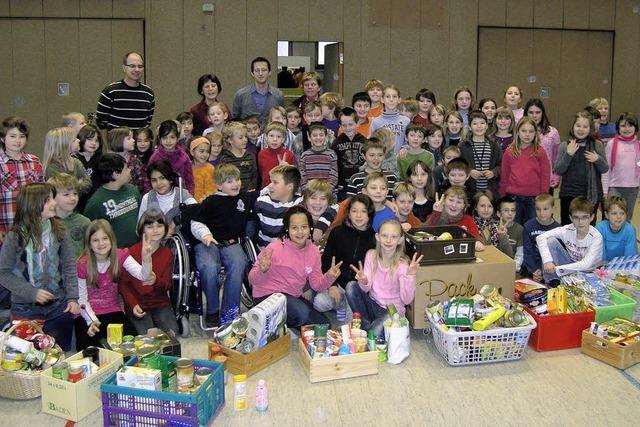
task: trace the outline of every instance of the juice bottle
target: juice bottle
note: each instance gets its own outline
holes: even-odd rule
[[[258,382],[256,389],[256,396],[255,400],[256,410],[260,412],[265,412],[268,408],[268,392],[267,388],[266,383],[262,378]]]
[[[246,375],[234,375],[234,408],[238,411],[245,410],[247,406],[246,380]]]

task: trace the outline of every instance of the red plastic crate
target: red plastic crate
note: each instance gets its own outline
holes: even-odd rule
[[[535,351],[548,351],[581,347],[582,331],[589,328],[590,324],[595,318],[595,311],[589,311],[577,313],[540,316],[526,306],[525,308],[528,313],[532,315],[537,324],[537,328],[532,331],[529,344]]]

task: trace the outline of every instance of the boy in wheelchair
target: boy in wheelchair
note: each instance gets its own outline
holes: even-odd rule
[[[240,192],[241,185],[240,172],[237,167],[231,164],[224,164],[215,169],[216,193],[206,198],[193,216],[190,229],[194,237],[200,242],[195,247],[196,267],[200,273],[201,281],[207,299],[205,320],[207,327],[218,326],[221,318],[232,318],[239,312],[240,296],[243,277],[248,263],[247,257],[238,238],[243,235],[252,206],[253,200],[251,195],[245,192]],[[219,275],[222,264],[225,269],[225,286],[221,305],[219,301]]]

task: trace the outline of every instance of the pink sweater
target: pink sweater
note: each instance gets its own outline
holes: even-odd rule
[[[271,267],[264,273],[260,270],[259,261],[255,263],[249,274],[249,279],[253,286],[253,297],[257,298],[279,292],[296,297],[302,296],[304,285],[308,280],[312,289],[321,292],[329,288],[335,279],[329,275],[322,273],[320,252],[316,246],[309,240],[304,248],[300,249],[288,239],[283,240],[279,239],[273,241],[262,251],[261,255],[267,251],[272,251],[271,258]]]
[[[408,268],[408,263],[404,262],[400,263],[396,271],[392,271],[391,268],[384,268],[379,265],[374,269],[375,250],[369,250],[365,257],[364,268],[364,272],[368,280],[366,285],[359,284],[361,288],[365,293],[369,293],[370,298],[380,306],[385,307],[389,304],[394,304],[400,316],[404,316],[405,312],[405,306],[409,304],[413,301],[416,287],[416,275],[411,275],[407,274]]]
[[[536,156],[533,155],[532,146],[528,147],[522,150],[519,156],[515,156],[512,150],[513,144],[503,153],[499,189],[500,196],[507,194],[521,196],[536,196],[548,190],[550,181],[550,166],[545,150],[540,147],[537,152]]]
[[[608,172],[602,175],[603,194],[608,194],[609,187],[622,187],[626,188],[639,186],[639,168],[637,164],[638,160],[638,141],[636,137],[629,141],[625,141],[616,136],[617,144],[617,149],[615,162],[612,161],[612,149],[614,144],[614,140],[609,141],[605,148],[607,160],[610,166]]]
[[[559,133],[556,128],[550,126],[550,131],[546,134],[539,133],[540,144],[546,152],[550,166],[551,174],[551,185],[556,187],[560,180],[560,176],[553,173],[553,165],[557,157],[559,144],[560,144],[560,137]]]
[[[101,315],[116,312],[122,312],[118,294],[118,284],[112,281],[110,275],[111,269],[110,267],[103,273],[98,273],[97,277],[98,287],[90,287],[85,285],[88,296],[88,301],[90,305],[89,310],[91,314]],[[79,280],[86,280],[87,274],[87,269],[86,258],[84,256],[77,261],[77,272]],[[117,249],[117,257],[119,270],[122,274],[124,263],[129,255],[128,249]],[[89,318],[86,317],[86,312],[81,312],[89,324]]]

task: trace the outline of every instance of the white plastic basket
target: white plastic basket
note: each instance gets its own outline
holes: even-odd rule
[[[430,323],[434,342],[436,347],[444,359],[452,366],[458,366],[518,360],[522,357],[532,331],[537,325],[535,321],[529,314],[525,313],[529,321],[529,325],[520,327],[491,329],[486,331],[472,331],[466,332],[444,331],[441,325],[436,323],[431,314],[427,312],[427,317]]]

